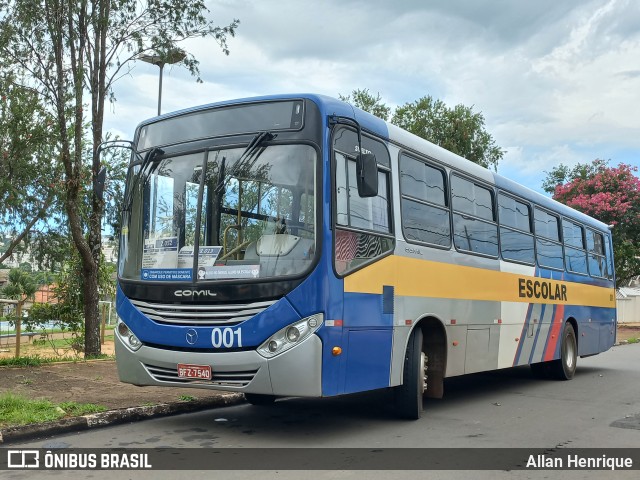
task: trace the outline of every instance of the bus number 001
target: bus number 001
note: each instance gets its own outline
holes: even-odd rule
[[[234,346],[241,347],[242,347],[241,329],[234,330],[231,328],[212,328],[212,344],[214,348],[222,348],[220,347],[230,348]],[[234,337],[237,342],[235,346],[234,344]]]

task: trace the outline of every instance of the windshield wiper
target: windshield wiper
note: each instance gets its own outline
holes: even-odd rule
[[[149,165],[155,161],[156,157],[164,154],[163,150],[159,148],[153,148],[147,152],[140,166],[140,170],[138,174],[134,179],[130,188],[129,193],[125,201],[124,211],[130,211],[133,201],[135,191],[139,183],[141,178],[144,179],[145,177],[145,171]],[[149,175],[152,171],[151,169]]]
[[[253,156],[257,150],[261,147],[264,142],[273,140],[277,135],[267,131],[262,131],[255,136],[247,146],[233,167],[228,174],[229,178],[234,176],[246,163],[249,168],[253,165],[260,155],[260,154]],[[227,182],[225,181],[223,185]]]

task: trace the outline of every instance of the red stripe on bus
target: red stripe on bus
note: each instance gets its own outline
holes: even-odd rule
[[[546,349],[543,357],[543,361],[549,361],[554,359],[557,344],[560,337],[563,324],[564,310],[564,305],[558,304],[560,305],[556,305],[554,318],[550,333],[550,337],[548,340]]]

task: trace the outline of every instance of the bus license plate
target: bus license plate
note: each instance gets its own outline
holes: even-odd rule
[[[178,378],[191,378],[196,379],[211,380],[212,374],[211,366],[207,365],[181,364],[178,364],[177,368],[178,370]]]

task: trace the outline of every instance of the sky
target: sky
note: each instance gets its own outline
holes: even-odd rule
[[[167,65],[163,74],[162,113],[221,100],[282,93],[318,93],[335,97],[348,94],[357,89],[367,89],[393,108],[429,95],[452,107],[461,103],[484,115],[486,129],[505,153],[497,172],[540,192],[546,173],[561,163],[570,166],[599,158],[609,160],[612,167],[622,163],[640,166],[640,2],[631,0],[251,0],[207,1],[211,19],[222,27],[236,18],[241,21],[235,38],[228,38],[230,55],[226,57],[213,39],[191,39],[182,46],[200,61],[201,84],[183,68]],[[123,138],[132,138],[136,124],[157,114],[158,67],[138,62],[132,72],[115,83],[116,101],[105,118],[105,128]]]

